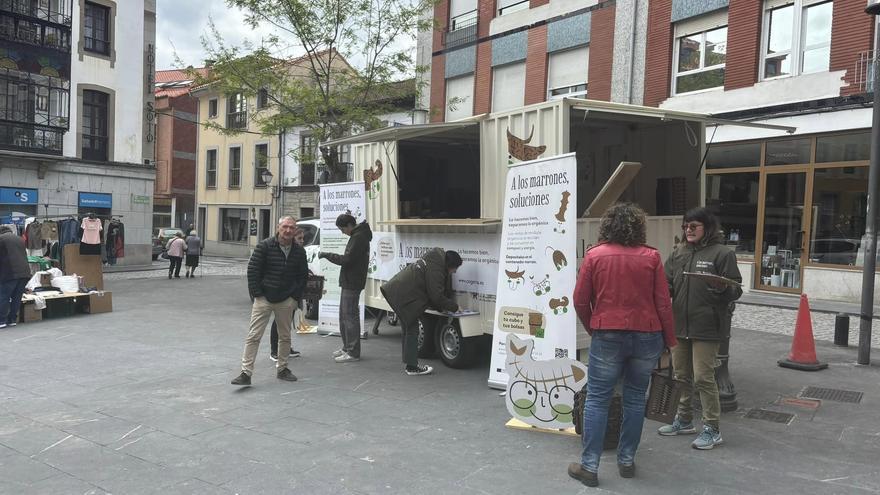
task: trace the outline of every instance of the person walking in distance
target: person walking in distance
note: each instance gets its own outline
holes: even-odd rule
[[[623,379],[623,415],[617,454],[618,471],[621,477],[632,478],[635,474],[634,459],[643,429],[647,390],[652,372],[664,348],[676,346],[670,296],[660,252],[646,245],[646,214],[635,205],[620,202],[604,212],[599,225],[599,243],[587,251],[579,272],[573,298],[574,306],[580,320],[591,336],[590,353],[583,424],[582,454],[580,462],[569,464],[568,475],[588,486],[598,486],[598,471],[607,425],[609,407],[617,381]]]
[[[277,362],[278,346],[278,322],[274,320],[272,321],[270,335],[270,360]],[[297,316],[302,313],[299,310],[299,301],[295,301],[293,316],[291,327],[292,331],[298,328]],[[304,243],[303,240],[304,234],[302,229],[298,228],[297,229],[294,235],[294,242],[301,247]],[[288,357],[291,359],[294,358],[301,357],[301,353],[293,349],[291,337],[291,345]]]
[[[0,329],[17,325],[18,313],[21,306],[21,299],[31,274],[23,239],[18,236],[7,226],[0,226]]]
[[[194,277],[195,270],[198,266],[202,247],[203,247],[202,241],[195,230],[191,230],[185,240],[186,244],[186,272],[185,274],[186,278]]]
[[[291,339],[290,333],[292,316],[296,301],[300,299],[306,284],[308,272],[307,262],[304,249],[295,243],[296,220],[289,216],[280,218],[276,235],[258,243],[248,262],[247,275],[249,293],[253,300],[249,332],[245,340],[245,345],[242,357],[242,370],[239,376],[232,380],[232,385],[250,385],[260,341],[270,317],[273,313],[278,326],[278,339],[279,351],[276,364],[276,375],[278,379],[296,382],[297,378],[288,368],[288,361]]]
[[[176,278],[180,278],[179,274],[183,258],[187,248],[187,244],[183,238],[182,232],[177,232],[167,244],[166,249],[170,263],[169,268],[168,278],[171,279],[172,275]]]
[[[365,288],[369,259],[370,242],[372,238],[372,234],[369,224],[365,221],[358,224],[353,216],[347,213],[337,216],[336,225],[349,239],[343,254],[319,252],[318,257],[340,266],[339,285],[341,289],[339,312],[340,331],[343,343],[342,347],[333,353],[334,360],[338,363],[359,361],[361,348],[360,337],[361,332],[359,303],[360,293]]]
[[[406,375],[429,375],[433,370],[431,366],[418,364],[418,321],[424,311],[430,307],[438,311],[457,312],[460,306],[453,300],[451,277],[463,263],[460,255],[454,251],[445,251],[440,248],[433,248],[419,259],[407,266],[380,288],[383,296],[400,319],[403,333],[403,359]]]
[[[741,284],[742,278],[738,268],[734,251],[723,244],[723,236],[717,218],[705,208],[694,208],[684,215],[682,226],[684,240],[676,248],[665,263],[666,276],[671,288],[676,329],[679,344],[672,352],[673,367],[677,379],[685,381],[690,385],[681,395],[676,417],[672,425],[665,425],[658,430],[659,435],[668,436],[694,433],[692,396],[694,388],[700,397],[703,428],[699,435],[692,443],[693,448],[706,451],[724,443],[720,432],[720,399],[714,370],[719,364],[717,356],[721,340],[729,337],[733,302],[742,295],[741,286],[711,281],[701,278],[688,276],[685,272],[696,272],[718,275]]]

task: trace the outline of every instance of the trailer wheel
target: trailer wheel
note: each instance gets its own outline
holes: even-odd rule
[[[399,318],[396,313],[395,313],[391,311],[387,312],[387,321],[390,326],[397,326],[399,323]]]
[[[435,332],[436,322],[430,316],[424,316],[418,320],[418,358],[433,358],[435,353]]]
[[[452,323],[445,323],[440,326],[436,332],[436,344],[439,356],[448,367],[460,369],[469,367],[473,364],[479,345],[479,337],[463,338],[457,322]]]

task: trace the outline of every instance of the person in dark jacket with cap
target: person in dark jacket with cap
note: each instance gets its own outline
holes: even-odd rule
[[[318,257],[340,266],[339,284],[341,291],[339,310],[340,331],[343,343],[343,347],[333,353],[334,360],[339,363],[358,361],[360,357],[360,322],[359,305],[360,293],[365,287],[369,262],[370,242],[372,238],[372,234],[369,224],[365,221],[358,224],[352,215],[347,213],[337,216],[336,225],[349,239],[343,254],[319,252]]]
[[[723,244],[723,237],[717,217],[704,208],[694,208],[684,215],[682,227],[684,239],[665,262],[665,271],[671,290],[677,338],[679,343],[671,352],[676,378],[687,382],[700,395],[703,429],[691,447],[707,451],[724,442],[720,432],[720,398],[715,376],[715,369],[718,365],[718,352],[721,341],[729,336],[732,303],[741,296],[742,290],[739,285],[742,281],[734,251]],[[681,395],[676,418],[672,424],[661,427],[657,433],[666,436],[697,433],[693,420],[692,390],[689,386]],[[735,282],[731,284],[690,275],[687,273],[702,273],[720,276]]]
[[[241,374],[232,381],[232,385],[250,385],[259,344],[270,317],[273,313],[278,324],[279,336],[278,340],[279,350],[276,366],[277,378],[286,381],[296,381],[297,377],[287,367],[291,338],[290,331],[295,301],[300,300],[307,281],[308,269],[305,250],[293,241],[297,228],[295,219],[289,216],[280,218],[276,235],[258,243],[249,260],[247,271],[248,289],[253,301],[249,332],[245,341]]]
[[[418,321],[424,311],[430,307],[438,311],[457,312],[459,307],[453,298],[451,283],[451,277],[463,263],[460,255],[454,251],[445,251],[440,248],[433,248],[419,259],[407,266],[380,288],[383,296],[400,319],[403,332],[403,361],[406,365],[405,370],[406,375],[429,375],[433,370],[431,366],[418,364]]]
[[[0,226],[0,328],[16,325],[22,297],[27,283],[31,275],[24,241],[6,226]]]

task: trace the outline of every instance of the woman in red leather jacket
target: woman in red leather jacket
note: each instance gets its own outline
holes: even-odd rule
[[[598,486],[597,473],[602,452],[610,402],[617,380],[623,376],[623,414],[617,459],[620,476],[629,478],[635,475],[634,458],[640,439],[644,421],[646,393],[652,371],[665,347],[676,346],[674,321],[669,290],[660,253],[655,249],[646,245],[646,217],[644,211],[632,204],[620,203],[611,207],[600,220],[599,244],[588,250],[580,269],[573,298],[578,317],[592,337],[589,358],[587,393],[584,414],[582,459],[569,465],[568,474],[588,486]]]

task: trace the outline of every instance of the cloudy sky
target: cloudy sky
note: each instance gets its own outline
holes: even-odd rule
[[[223,0],[157,0],[157,70],[175,68],[175,51],[185,65],[202,66],[205,56],[200,37],[206,34],[209,18],[213,18],[218,29],[230,45],[238,44],[246,38],[259,43],[261,32],[253,31],[243,23],[243,15],[237,9],[229,9]]]

